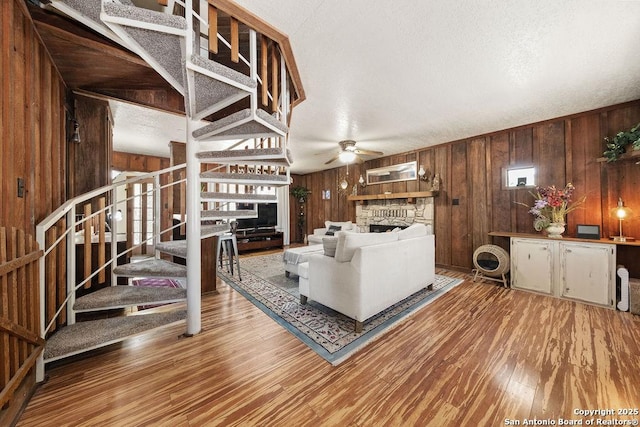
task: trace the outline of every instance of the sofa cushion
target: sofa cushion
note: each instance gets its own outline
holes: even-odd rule
[[[325,228],[330,229],[331,225],[340,226],[342,231],[352,230],[353,228],[353,223],[350,221],[343,222],[325,221]]]
[[[342,227],[337,225],[330,225],[326,232],[325,231],[325,235],[329,236],[333,236],[337,231],[341,231]]]
[[[337,244],[335,256],[336,261],[341,262],[350,262],[356,250],[359,247],[372,245],[396,241],[398,240],[399,233],[360,233],[341,231],[337,233]]]
[[[324,253],[325,256],[335,257],[336,250],[338,238],[337,236],[326,236],[328,237],[323,237],[322,241]]]
[[[424,224],[416,223],[398,232],[398,240],[404,240],[423,236],[427,235],[427,228]]]

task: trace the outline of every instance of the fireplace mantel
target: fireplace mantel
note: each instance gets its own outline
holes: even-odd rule
[[[371,200],[378,200],[401,199],[406,199],[408,203],[412,203],[414,199],[418,198],[433,197],[437,196],[438,191],[422,191],[418,192],[387,193],[369,195],[349,195],[346,200],[352,201],[359,202]]]

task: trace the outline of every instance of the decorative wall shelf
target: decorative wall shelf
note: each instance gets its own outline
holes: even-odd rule
[[[406,199],[408,203],[414,203],[415,199],[418,198],[434,197],[438,195],[438,191],[422,191],[418,192],[387,193],[370,195],[351,195],[346,198],[350,201],[360,202],[372,200],[383,200],[402,199]]]
[[[614,163],[617,161],[632,160],[636,160],[638,163],[640,160],[640,150],[632,150],[622,154],[616,161],[610,163]],[[601,157],[596,159],[597,162],[607,162],[607,159],[605,157]]]

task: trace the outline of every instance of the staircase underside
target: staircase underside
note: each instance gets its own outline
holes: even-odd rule
[[[50,362],[94,349],[120,342],[135,335],[157,328],[186,320],[186,310],[174,310],[172,311],[141,315],[135,315],[81,322],[65,327],[58,331],[47,341],[44,352],[45,362]]]

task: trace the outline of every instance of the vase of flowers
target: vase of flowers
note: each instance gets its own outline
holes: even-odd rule
[[[535,200],[533,205],[529,211],[534,217],[534,227],[536,231],[540,231],[545,230],[550,238],[561,238],[565,230],[565,226],[566,222],[565,218],[568,213],[578,208],[584,202],[585,197],[577,201],[573,201],[572,198],[575,188],[570,182],[562,189],[558,189],[553,185],[545,187],[536,187],[536,193],[531,193]]]

